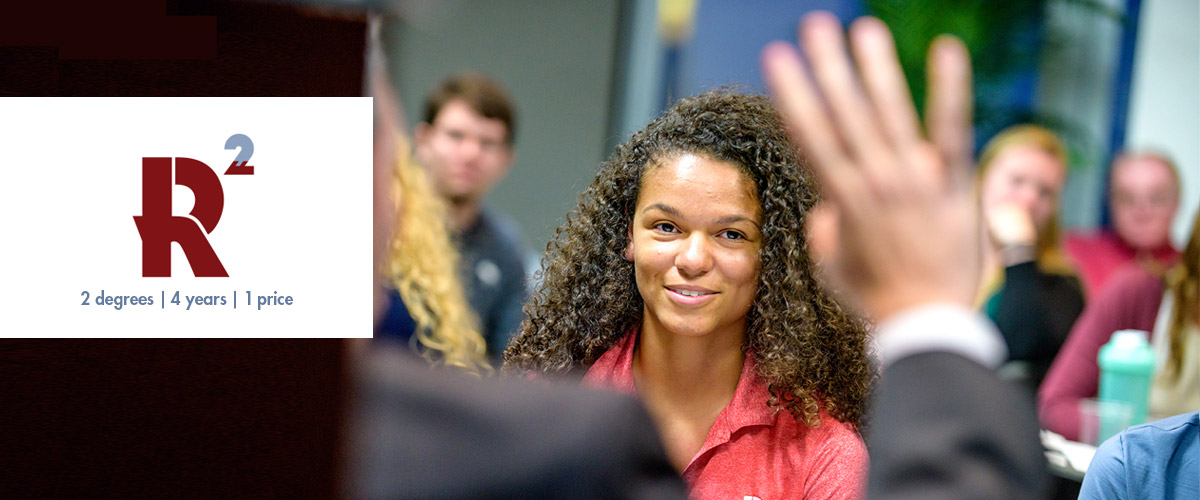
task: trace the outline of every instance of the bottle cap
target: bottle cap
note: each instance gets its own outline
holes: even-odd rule
[[[1116,348],[1123,349],[1135,348],[1139,346],[1148,344],[1149,333],[1141,330],[1125,329],[1127,330],[1119,330],[1113,333],[1110,341]]]

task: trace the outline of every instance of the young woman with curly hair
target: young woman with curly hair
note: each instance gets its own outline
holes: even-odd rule
[[[505,352],[505,367],[509,372],[582,377],[583,384],[613,388],[640,397],[654,418],[671,459],[698,498],[858,498],[866,470],[866,453],[858,432],[872,378],[864,324],[841,307],[818,282],[806,239],[806,216],[817,200],[817,186],[795,151],[770,101],[763,96],[717,91],[681,100],[618,149],[602,167],[546,250],[542,283],[528,304],[521,331]]]

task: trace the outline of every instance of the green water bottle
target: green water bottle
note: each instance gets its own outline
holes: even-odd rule
[[[1137,330],[1120,330],[1113,333],[1109,342],[1100,349],[1098,359],[1100,369],[1099,398],[1101,402],[1118,402],[1126,404],[1131,411],[1131,418],[1127,421],[1116,416],[1108,417],[1101,415],[1099,428],[1100,432],[1097,443],[1121,431],[1128,425],[1137,425],[1146,421],[1148,400],[1151,384],[1155,370],[1155,355],[1148,341],[1148,332]]]

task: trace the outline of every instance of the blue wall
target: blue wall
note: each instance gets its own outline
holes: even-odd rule
[[[764,89],[759,66],[759,53],[766,44],[775,40],[796,41],[798,21],[804,14],[816,10],[827,10],[847,22],[863,14],[865,9],[861,1],[849,0],[774,1],[770,0],[700,0],[697,12],[693,37],[679,52],[679,83],[675,97],[693,95],[722,85],[733,84],[746,85],[759,90]]]

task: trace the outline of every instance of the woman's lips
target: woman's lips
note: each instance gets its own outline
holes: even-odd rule
[[[713,291],[699,287],[685,286],[667,286],[666,288],[671,299],[675,302],[684,305],[697,305],[705,303],[713,298],[718,293]]]

